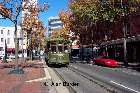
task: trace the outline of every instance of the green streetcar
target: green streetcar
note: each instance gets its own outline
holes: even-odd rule
[[[69,46],[69,42],[66,40],[61,39],[63,40],[58,39],[60,40],[56,39],[58,40],[54,39],[56,40],[49,40],[47,43],[47,48],[45,48],[49,51],[46,52],[46,55],[45,59],[48,65],[63,65],[68,66],[68,65],[70,61],[69,53],[71,53],[69,51],[70,47]]]

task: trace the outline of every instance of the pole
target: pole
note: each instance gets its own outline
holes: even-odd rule
[[[33,60],[32,57],[33,59],[32,54],[32,33],[30,33],[30,56],[31,60]]]
[[[4,63],[7,63],[7,59],[6,61],[7,57],[7,49],[6,38],[5,40],[5,54],[3,59]]]
[[[108,57],[108,47],[109,46],[105,45],[106,56]],[[105,40],[107,43],[107,39],[108,39],[106,34],[105,36]]]
[[[39,44],[39,52],[38,50],[39,54],[39,60],[41,60],[41,53],[40,49],[41,51],[40,46],[40,41]]]
[[[94,57],[93,48],[93,33],[92,26],[93,24],[91,22],[91,26],[90,30],[91,28],[92,38],[92,55],[91,59],[95,58]]]
[[[126,65],[127,63],[127,49],[126,45],[127,47],[126,42],[127,44],[126,38],[124,38],[124,44],[123,42],[124,50],[124,61]]]
[[[126,21],[126,14],[124,14],[124,18],[123,27],[123,31],[124,37],[123,41],[124,53],[124,65],[128,66],[126,65],[128,65],[127,58],[127,39],[126,34],[127,30]]]
[[[17,36],[17,22],[16,20],[14,26],[15,24],[15,34],[14,32],[15,38],[15,59],[16,65],[14,69],[9,72],[9,74],[24,74],[24,73],[23,69],[19,67],[18,60],[18,56],[19,44],[19,40]]]
[[[122,0],[121,1],[121,5],[124,10],[123,14],[124,18],[123,23],[123,32],[124,38],[123,42],[124,52],[124,65],[127,66],[128,65],[127,58],[127,36],[126,38],[127,28],[126,24],[127,18],[127,13],[125,13],[125,9],[128,9],[127,8],[127,6],[124,6]],[[126,11],[127,11],[128,10],[126,10]]]
[[[23,43],[24,38],[23,31],[21,28],[22,33],[21,37],[22,35],[22,59],[24,62],[24,54]]]

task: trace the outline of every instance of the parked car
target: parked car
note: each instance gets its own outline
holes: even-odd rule
[[[118,67],[119,66],[117,61],[116,60],[105,57],[99,57],[95,58],[93,62],[94,62],[94,64],[105,66],[110,67]]]

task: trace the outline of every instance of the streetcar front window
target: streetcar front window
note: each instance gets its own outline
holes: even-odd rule
[[[51,52],[56,52],[56,46],[51,46]]]
[[[63,50],[62,46],[58,46],[58,52],[63,52]]]

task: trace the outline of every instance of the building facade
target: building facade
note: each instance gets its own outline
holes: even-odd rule
[[[15,39],[14,41],[15,37],[14,32],[15,32],[15,28],[13,27],[6,27],[0,26],[0,57],[4,57],[5,55],[5,53],[9,55],[14,55],[15,53]],[[21,56],[22,52],[24,53],[24,57],[27,57],[26,48],[27,50],[27,39],[23,33],[20,27],[18,25],[17,31],[18,43],[19,47],[18,45],[19,54],[19,58]]]
[[[51,36],[52,32],[62,28],[63,26],[63,24],[58,16],[54,17],[49,17],[48,20],[48,34],[46,35]]]
[[[140,63],[140,15],[138,14],[132,14],[128,16],[128,20],[127,21],[128,27],[126,32],[124,34],[124,31],[123,20],[121,20],[117,22],[116,22],[112,25],[111,32],[112,30],[111,34],[106,33],[108,37],[108,38],[106,41],[104,38],[105,36],[101,34],[93,36],[96,37],[96,42],[99,41],[103,41],[100,44],[100,53],[98,54],[102,54],[104,50],[105,51],[107,56],[111,58],[115,59],[119,61],[123,61],[121,62],[127,61],[129,63],[134,63],[132,62]],[[98,25],[98,32],[103,32],[104,29],[102,27],[104,26]],[[123,50],[125,50],[124,43],[125,45],[124,40],[124,38],[126,41],[126,51]],[[126,54],[126,61],[125,58],[124,51]],[[99,36],[99,35],[102,37],[101,39]]]

